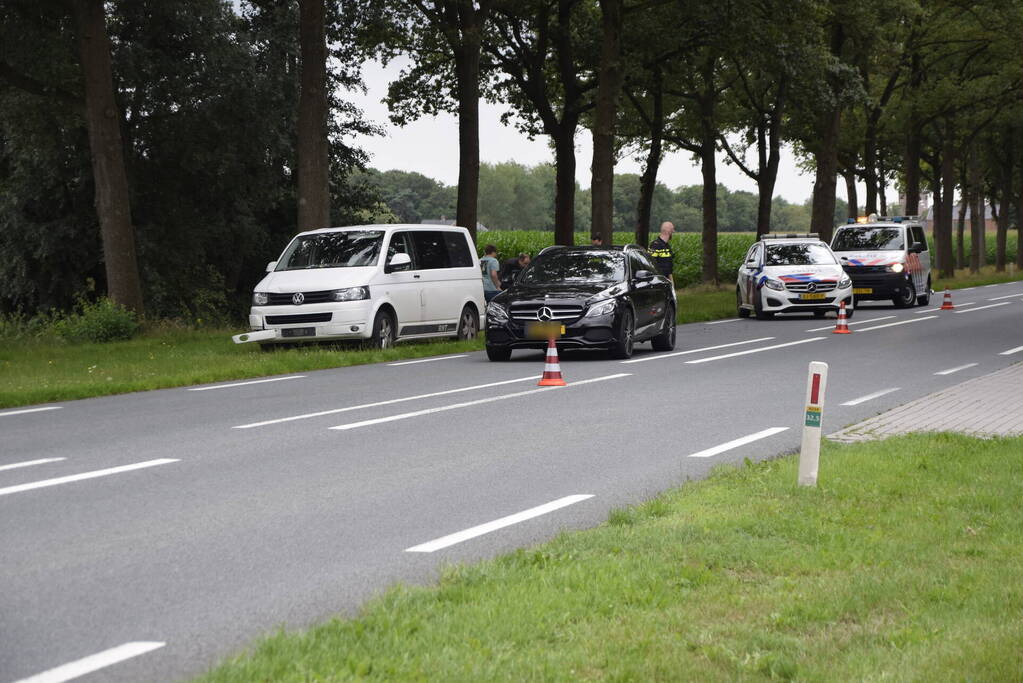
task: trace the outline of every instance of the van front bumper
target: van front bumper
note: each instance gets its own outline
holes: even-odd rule
[[[371,309],[371,301],[363,301],[328,303],[303,306],[253,306],[250,310],[249,325],[252,332],[231,337],[237,343],[256,341],[262,343],[288,343],[334,339],[368,339],[372,332],[372,324],[368,322]]]
[[[901,296],[907,287],[912,285],[912,274],[908,272],[896,273],[857,273],[855,268],[847,268],[846,272],[853,282],[853,292],[856,300],[888,300]]]

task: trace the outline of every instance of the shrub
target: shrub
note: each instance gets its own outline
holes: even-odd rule
[[[139,328],[139,321],[134,313],[106,298],[102,298],[94,302],[80,301],[77,307],[79,310],[54,323],[53,328],[58,335],[68,341],[77,343],[90,342],[100,343],[112,341],[129,339],[135,335]]]

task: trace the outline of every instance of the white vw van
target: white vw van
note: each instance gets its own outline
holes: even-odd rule
[[[871,215],[865,223],[850,223],[837,228],[830,246],[852,280],[854,297],[857,301],[870,300],[891,300],[898,308],[929,304],[931,290],[931,262],[923,223],[915,217],[878,217]]]
[[[477,336],[484,305],[481,270],[471,238],[466,228],[428,225],[370,225],[321,229],[300,233],[291,240],[278,260],[267,264],[267,274],[254,289],[249,319],[252,332],[232,337],[236,343],[257,342],[263,345],[337,339],[369,339],[378,348],[388,348],[400,339],[453,336],[464,340]]]

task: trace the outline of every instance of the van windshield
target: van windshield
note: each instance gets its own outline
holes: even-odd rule
[[[833,264],[837,263],[831,251],[822,244],[810,243],[801,243],[797,244],[771,245],[767,248],[765,266],[793,266],[804,265]]]
[[[832,247],[833,251],[900,251],[904,249],[904,240],[902,230],[894,227],[864,228],[841,228],[833,241]]]
[[[364,267],[376,265],[381,250],[383,231],[340,231],[297,236],[289,245],[279,261],[276,271],[281,271],[322,268]]]

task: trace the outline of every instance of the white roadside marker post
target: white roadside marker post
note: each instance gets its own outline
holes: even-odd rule
[[[823,407],[828,369],[827,363],[815,361],[810,363],[807,385],[803,431],[799,463],[798,484],[802,486],[816,486],[817,482],[822,424]]]

